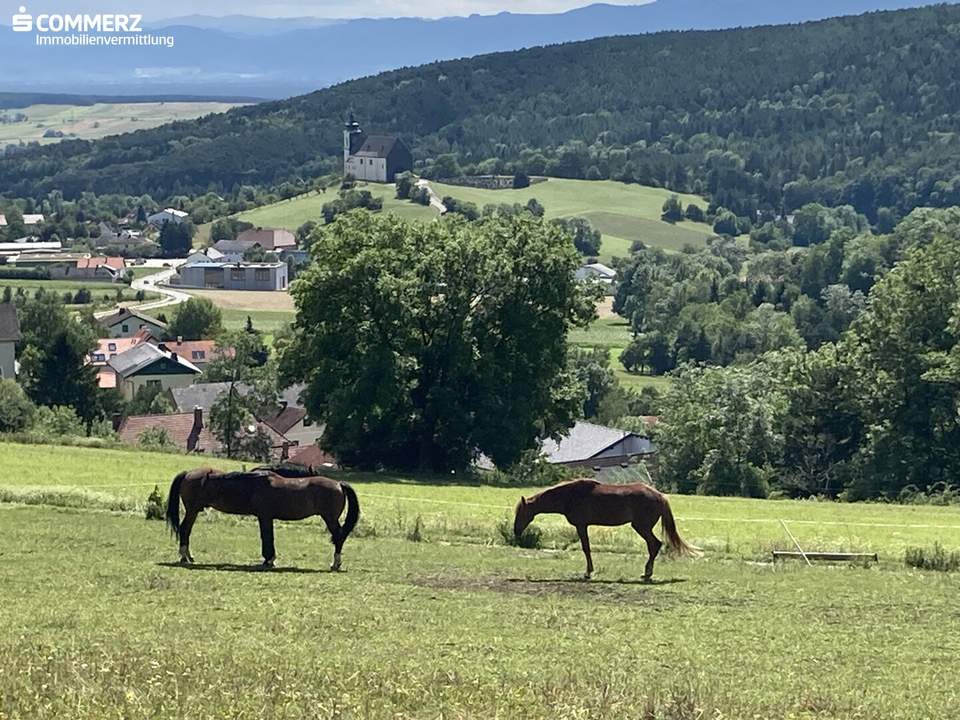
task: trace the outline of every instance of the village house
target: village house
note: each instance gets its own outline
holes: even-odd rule
[[[141,343],[149,341],[152,337],[148,331],[142,330],[131,338],[107,338],[99,339],[97,347],[90,354],[87,362],[97,368],[98,384],[100,388],[115,388],[117,384],[117,375],[113,368],[108,364],[111,359],[123,353]]]
[[[107,364],[116,374],[116,386],[126,400],[131,400],[142,387],[155,387],[161,390],[168,390],[173,387],[180,387],[191,384],[202,372],[196,365],[175,353],[163,350],[147,342],[142,342],[110,359]]]
[[[211,339],[187,340],[180,337],[176,339],[158,343],[158,348],[165,351],[172,352],[188,360],[202,370],[209,362],[217,357],[220,352],[217,347],[217,342]],[[231,348],[227,355],[234,355]]]
[[[147,217],[148,224],[159,228],[168,222],[181,223],[187,220],[189,216],[187,212],[171,208],[167,208],[156,213],[152,214]]]
[[[413,155],[402,140],[395,136],[375,135],[367,136],[358,123],[352,120],[345,125],[344,134],[344,175],[353,175],[356,179],[383,183],[394,182],[396,174],[413,170]]]
[[[259,291],[286,291],[288,284],[288,266],[283,262],[267,263],[235,263],[201,262],[186,266],[181,266],[172,284],[182,287]]]
[[[10,303],[0,304],[0,378],[11,379],[16,379],[15,345],[21,338],[16,307]]]
[[[94,256],[77,260],[75,267],[72,271],[68,271],[66,277],[89,279],[100,279],[114,281],[120,280],[125,276],[126,270],[125,260],[121,257]]]
[[[63,250],[61,241],[50,241],[44,242],[32,237],[26,237],[10,242],[0,243],[0,255],[12,258],[25,253],[49,254],[58,253]]]
[[[214,262],[221,261],[236,263],[243,261],[245,252],[250,248],[247,245],[236,240],[228,240],[224,239],[216,242],[208,249],[218,253],[220,257],[211,256],[207,259]],[[195,256],[200,253],[194,253]],[[202,263],[202,260],[197,261]]]
[[[131,309],[120,307],[116,313],[99,319],[100,323],[106,328],[108,336],[114,338],[131,338],[142,330],[146,330],[155,338],[161,339],[167,336],[168,327],[165,323]]]
[[[34,229],[44,222],[46,217],[42,214],[23,214],[23,223],[26,228],[30,229]],[[0,214],[0,227],[8,227],[8,222],[6,217],[4,214]]]

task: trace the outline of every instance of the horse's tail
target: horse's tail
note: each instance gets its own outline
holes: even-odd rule
[[[689,544],[682,539],[678,532],[670,504],[666,496],[662,496],[662,510],[661,517],[663,529],[665,535],[668,543],[672,549],[682,555],[696,557],[701,554],[701,549]]]
[[[360,513],[360,509],[358,500],[355,490],[346,482],[341,482],[340,486],[346,498],[347,504],[347,512],[345,520],[340,532],[339,542],[343,543],[355,527],[358,521]]]
[[[187,470],[178,474],[173,480],[171,484],[167,502],[166,515],[166,520],[171,532],[174,536],[178,536],[180,528],[180,495],[182,482],[187,474]]]

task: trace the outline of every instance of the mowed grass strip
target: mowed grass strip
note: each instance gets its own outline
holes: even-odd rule
[[[939,543],[952,550],[960,547],[960,508],[797,501],[776,501],[672,495],[671,502],[683,537],[706,550],[708,558],[769,559],[771,549],[794,549],[779,520],[784,520],[807,550],[877,552],[885,564],[901,564],[905,547]],[[361,532],[382,537],[406,537],[419,522],[427,540],[487,544],[501,541],[498,524],[509,520],[520,495],[531,495],[539,489],[481,486],[454,478],[420,478],[398,475],[330,472],[332,476],[346,479],[356,486],[362,506]],[[210,458],[131,451],[4,444],[0,444],[0,459],[7,471],[0,487],[14,501],[18,493],[39,489],[90,491],[142,504],[155,484],[165,493],[176,472],[208,464],[225,469],[240,468],[242,464]],[[597,550],[638,553],[646,546],[629,527],[592,529],[591,536]],[[543,516],[535,521],[544,531],[545,545],[554,548],[577,547],[576,534],[560,516]],[[215,523],[224,518],[212,513]],[[570,567],[580,567],[578,558]]]
[[[952,666],[960,650],[960,636],[943,630],[955,612],[958,577],[939,573],[852,568],[757,567],[740,563],[661,560],[654,585],[638,584],[636,558],[603,554],[598,581],[579,582],[580,551],[536,552],[500,546],[453,545],[367,537],[350,538],[344,549],[345,573],[324,572],[332,551],[325,530],[313,524],[279,524],[276,539],[282,565],[274,572],[257,571],[259,541],[255,521],[197,524],[192,545],[197,567],[174,566],[175,546],[163,524],[125,515],[0,506],[4,542],[0,557],[0,706],[8,718],[198,717],[509,718],[638,717],[663,718],[950,718],[960,697]]]

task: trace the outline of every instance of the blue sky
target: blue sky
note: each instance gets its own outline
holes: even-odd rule
[[[19,5],[25,5],[29,13],[101,13],[110,12],[143,14],[149,21],[190,14],[215,15],[242,14],[269,17],[299,17],[306,16],[332,18],[411,16],[436,17],[476,13],[491,14],[503,11],[518,12],[558,12],[589,4],[592,0],[368,0],[361,2],[351,0],[282,0],[278,3],[264,0],[232,0],[228,3],[214,0],[43,0],[36,2],[25,0],[9,2],[9,14],[16,12]],[[611,4],[643,4],[645,0],[604,0]],[[1,19],[0,23],[9,24],[9,20]]]

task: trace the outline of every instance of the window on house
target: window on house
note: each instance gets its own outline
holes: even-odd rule
[[[114,343],[108,343],[108,351],[113,352],[117,351],[117,345]],[[124,326],[124,329],[126,329],[126,326]]]
[[[245,273],[243,269],[235,268],[231,270],[231,280],[235,282],[243,282],[245,278]]]
[[[157,379],[150,379],[145,382],[147,387],[154,388],[162,388],[161,380]]]
[[[268,282],[270,279],[270,271],[266,269],[256,269],[255,272],[255,280],[258,282]]]
[[[94,362],[104,362],[106,358],[104,354],[100,353],[94,353],[92,357]]]
[[[122,323],[121,330],[124,334],[125,333],[129,332],[129,327],[125,322],[123,325]]]
[[[193,350],[192,353],[192,360],[201,360],[205,359],[205,351],[199,350]]]

